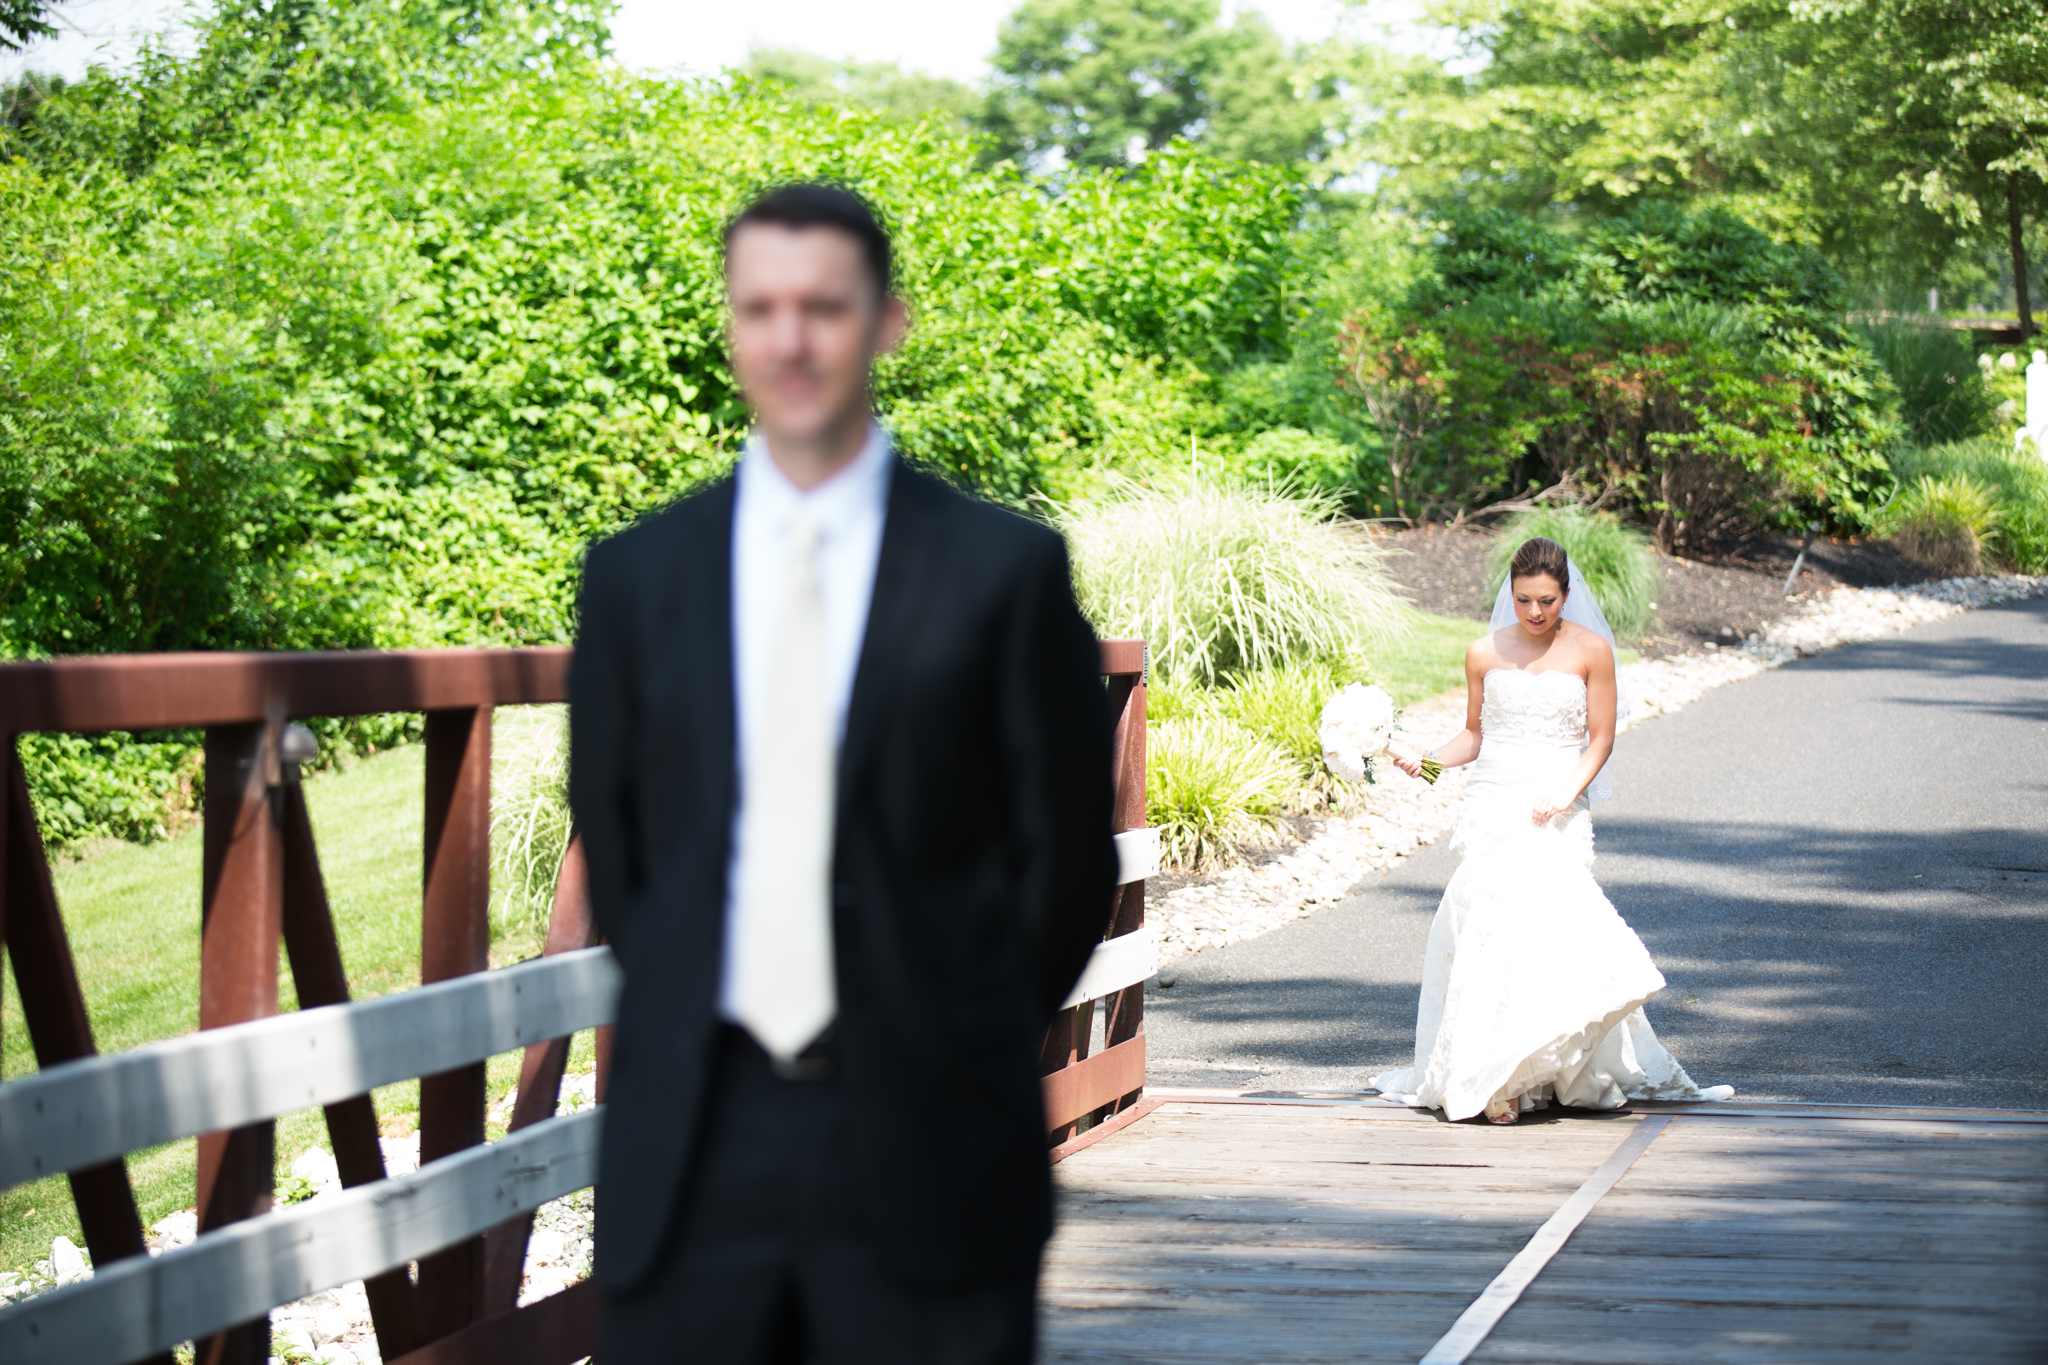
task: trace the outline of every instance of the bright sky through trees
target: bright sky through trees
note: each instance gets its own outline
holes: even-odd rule
[[[895,62],[908,69],[971,83],[983,77],[1001,19],[1015,6],[1015,0],[892,0],[873,6],[850,6],[835,0],[759,0],[743,7],[700,0],[623,0],[612,23],[617,54],[628,65],[657,69],[684,67],[701,73],[744,64],[752,46],[792,47],[830,57]],[[133,36],[177,17],[184,0],[69,0],[56,8],[54,20],[64,33],[21,54],[0,54],[0,79],[29,68],[77,77],[98,51],[118,63],[133,50]],[[1329,36],[1352,7],[1339,0],[1263,0],[1253,5],[1225,5],[1228,14],[1254,8],[1289,41],[1312,41]],[[1363,10],[1372,23],[1411,22],[1420,5],[1412,0],[1377,0]]]

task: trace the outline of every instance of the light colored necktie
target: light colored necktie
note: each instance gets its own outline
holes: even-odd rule
[[[836,740],[825,676],[824,616],[816,564],[818,528],[800,513],[790,527],[764,688],[752,707],[745,766],[737,915],[732,958],[734,1011],[739,1021],[771,1055],[786,1062],[814,1041],[836,1015],[830,884],[835,796]]]

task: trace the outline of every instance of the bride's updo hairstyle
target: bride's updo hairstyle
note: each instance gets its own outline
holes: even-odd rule
[[[1570,589],[1568,556],[1563,547],[1553,540],[1543,537],[1532,537],[1524,542],[1515,552],[1510,565],[1510,581],[1526,577],[1544,575],[1550,576],[1559,586],[1562,594],[1568,595]]]

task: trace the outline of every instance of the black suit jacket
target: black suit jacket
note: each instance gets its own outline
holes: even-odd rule
[[[1063,542],[1054,532],[897,464],[892,473],[871,608],[854,682],[839,769],[833,876],[838,1068],[851,1111],[846,1178],[858,1218],[899,1274],[913,1281],[960,1284],[1028,1268],[1051,1230],[1050,1187],[1037,1060],[1045,1028],[1107,925],[1116,871],[1110,831],[1112,729],[1094,636],[1074,603]],[[717,1030],[728,855],[736,791],[730,567],[735,484],[729,479],[594,547],[587,558],[572,676],[572,805],[585,842],[594,912],[625,972],[601,1153],[596,1274],[612,1293],[631,1293],[655,1266],[674,1221],[700,1127]]]

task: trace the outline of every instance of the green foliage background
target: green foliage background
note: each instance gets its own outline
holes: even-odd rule
[[[1570,235],[1500,209],[1448,212],[1434,247],[1433,267],[1395,308],[1364,308],[1347,320],[1343,335],[1350,384],[1381,427],[1389,466],[1389,492],[1402,511],[1430,514],[1554,488],[1622,505],[1670,551],[1820,519],[1845,532],[1860,529],[1892,483],[1885,452],[1901,438],[1891,379],[1845,322],[1842,280],[1814,250],[1780,244],[1722,209],[1692,215],[1670,205],[1652,204]]]
[[[452,89],[364,110],[310,101],[287,120],[254,119],[222,144],[165,147],[133,177],[98,159],[134,111],[104,90],[44,114],[0,176],[0,498],[11,531],[0,554],[0,647],[13,654],[204,647],[377,646],[565,641],[576,561],[584,544],[716,473],[732,456],[744,419],[722,356],[718,233],[726,215],[766,183],[803,176],[844,180],[873,198],[902,240],[903,287],[921,323],[880,379],[883,409],[905,451],[970,487],[1008,501],[1063,484],[1172,387],[1162,374],[1190,363],[1222,368],[1279,335],[1297,193],[1283,174],[1217,163],[1180,148],[1126,177],[1078,177],[1061,196],[1041,195],[1013,169],[976,170],[970,146],[950,127],[830,112],[757,86],[666,84],[570,63],[550,75],[478,73]]]
[[[1254,18],[1226,22],[1210,0],[1129,0],[1112,7],[1029,0],[1006,27],[996,72],[980,95],[889,69],[759,53],[753,72],[706,83],[621,72],[607,60],[602,0],[223,0],[199,13],[190,48],[152,47],[130,70],[11,91],[0,123],[0,655],[195,648],[420,647],[571,639],[573,586],[585,544],[663,504],[728,466],[745,421],[723,354],[719,234],[725,216],[764,186],[794,177],[854,185],[879,207],[897,241],[916,328],[881,371],[878,401],[905,453],[986,497],[1038,508],[1174,469],[1299,490],[1354,515],[1428,515],[1483,509],[1546,488],[1597,501],[1650,529],[1668,550],[1818,519],[1841,531],[1864,530],[1892,486],[1901,387],[1922,439],[1976,436],[1989,417],[1983,376],[1947,358],[1934,368],[1972,391],[1930,426],[1934,398],[1912,379],[1911,347],[1850,330],[1836,266],[1766,197],[1686,189],[1682,148],[1599,200],[1558,179],[1434,181],[1413,151],[1484,109],[1445,166],[1489,148],[1525,170],[1584,176],[1615,148],[1535,117],[1595,85],[1625,106],[1619,72],[1665,61],[1632,48],[1619,68],[1587,56],[1582,34],[1547,9],[1476,8],[1438,17],[1492,35],[1493,75],[1470,79],[1344,43],[1290,50]],[[70,840],[174,827],[195,793],[189,736],[113,743],[118,787],[162,794],[157,806],[95,794],[84,749],[32,751],[39,802]],[[1674,100],[1702,90],[1707,31],[1659,32]],[[1329,176],[1378,157],[1380,188],[1333,188]],[[335,728],[345,746],[389,742],[403,722]]]

